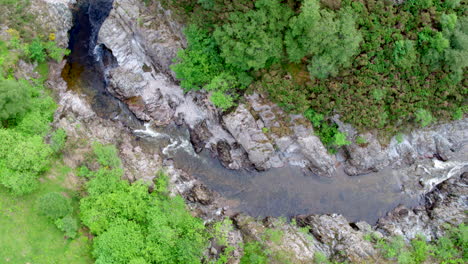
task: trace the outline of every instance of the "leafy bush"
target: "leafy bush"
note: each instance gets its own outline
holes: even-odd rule
[[[186,49],[179,52],[176,60],[177,64],[173,64],[172,68],[176,74],[177,78],[181,81],[181,86],[187,90],[198,89],[210,83],[218,74],[224,70],[223,61],[219,54],[217,45],[213,37],[209,35],[207,31],[192,25],[188,27],[184,30],[188,45]]]
[[[268,262],[268,257],[263,248],[263,247],[259,242],[255,241],[256,242],[247,242],[244,246],[244,254],[241,259],[240,262],[242,264],[267,264]]]
[[[358,53],[359,44],[362,40],[362,36],[356,29],[353,15],[349,9],[343,9],[336,13],[328,11],[324,9],[320,9],[320,4],[318,0],[307,0],[302,4],[301,13],[297,16],[292,18],[290,22],[290,29],[286,34],[285,41],[288,51],[289,59],[293,62],[299,62],[304,56],[312,56],[308,67],[312,76],[318,78],[325,78],[329,76],[335,76],[341,68],[350,66],[352,57]]]
[[[38,198],[37,203],[37,208],[40,214],[45,216],[54,221],[58,219],[62,218],[70,214],[72,210],[71,204],[69,200],[61,194],[56,192],[52,192],[44,195]]]
[[[72,239],[76,237],[78,229],[78,224],[76,219],[70,215],[66,215],[68,216],[55,220],[55,224],[57,228],[64,232],[67,237],[72,238]]]
[[[52,151],[43,141],[40,136],[26,136],[12,129],[0,129],[0,183],[9,189],[13,194],[20,195],[32,192],[37,186],[37,177],[49,168],[50,162],[49,158]]]
[[[100,143],[97,142],[93,144],[93,148],[94,154],[96,157],[97,162],[102,166],[104,167],[117,168],[121,166],[121,161],[119,158],[117,152],[118,154],[117,148],[113,145],[104,145]]]
[[[57,129],[57,130],[53,132],[51,136],[50,143],[51,148],[54,153],[60,153],[63,149],[65,146],[67,135],[64,129]]]
[[[90,228],[91,233],[96,234],[93,253],[98,263],[200,263],[202,253],[207,244],[209,238],[201,219],[195,218],[186,210],[184,200],[180,197],[166,197],[168,178],[160,173],[155,186],[155,190],[151,195],[148,191],[148,186],[140,182],[136,182],[131,185],[126,181],[120,179],[123,174],[122,169],[110,169],[103,167],[96,172],[87,172],[90,181],[85,185],[89,195],[80,201],[81,218],[84,224]],[[97,160],[102,149],[99,147],[94,149]],[[118,159],[117,153],[105,156],[113,156],[112,160]]]
[[[430,112],[424,109],[418,109],[415,114],[415,120],[423,127],[424,127],[430,124],[433,120],[433,118]]]
[[[259,0],[255,2],[255,8],[244,13],[238,12],[234,12],[229,15],[228,20],[224,25],[217,27],[213,34],[214,38],[220,47],[220,54],[225,59],[226,63],[240,70],[261,69],[281,60],[283,52],[282,33],[286,27],[288,20],[292,13],[288,7],[275,0]]]
[[[27,83],[10,79],[2,80],[0,77],[0,122],[2,122],[5,127],[7,119],[15,122],[21,118],[30,108],[30,95],[28,85]]]
[[[45,61],[47,57],[47,56],[44,44],[38,39],[34,39],[28,46],[27,49],[27,53],[30,59],[33,61],[40,63]]]
[[[134,222],[121,219],[117,221],[113,222],[108,230],[96,238],[93,244],[93,254],[96,259],[96,263],[129,263],[135,259],[140,258],[145,247],[145,238],[142,232],[142,227]]]

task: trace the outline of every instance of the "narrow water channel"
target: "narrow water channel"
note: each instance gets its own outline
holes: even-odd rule
[[[401,192],[399,179],[403,176],[389,170],[357,177],[348,177],[341,171],[332,178],[322,178],[304,174],[300,168],[290,166],[265,172],[235,171],[226,169],[206,151],[196,155],[191,146],[186,128],[173,125],[157,129],[144,128],[124,104],[115,98],[107,91],[106,70],[117,65],[116,61],[109,50],[105,46],[96,45],[97,35],[102,24],[112,8],[112,0],[82,0],[76,5],[74,17],[74,26],[70,32],[70,53],[67,65],[62,74],[71,89],[85,95],[91,103],[93,108],[101,117],[120,121],[135,131],[135,135],[144,147],[158,150],[163,157],[173,159],[176,166],[197,177],[209,187],[227,198],[237,202],[236,210],[255,216],[291,216],[299,214],[322,213],[341,213],[351,221],[365,220],[373,223],[400,203],[412,206],[418,202],[418,197],[409,197]]]

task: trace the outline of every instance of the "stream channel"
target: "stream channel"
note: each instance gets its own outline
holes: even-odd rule
[[[364,220],[372,224],[399,204],[414,206],[419,202],[420,197],[411,197],[401,191],[400,176],[396,171],[387,170],[360,176],[351,177],[339,172],[330,179],[306,174],[298,167],[291,166],[260,172],[243,170],[237,171],[226,169],[206,151],[196,154],[189,140],[189,135],[186,128],[173,125],[163,128],[149,129],[133,115],[126,105],[114,97],[107,91],[106,70],[117,65],[111,51],[101,45],[96,44],[99,30],[112,8],[113,0],[79,1],[74,10],[74,25],[70,32],[69,55],[62,76],[67,81],[69,89],[76,91],[87,97],[96,113],[101,117],[121,122],[134,131],[134,135],[145,147],[157,149],[162,157],[172,159],[176,167],[194,175],[210,188],[218,192],[224,197],[237,202],[233,210],[244,212],[253,216],[291,216],[299,214],[341,213],[350,221]]]

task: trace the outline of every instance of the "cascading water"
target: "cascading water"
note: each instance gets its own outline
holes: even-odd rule
[[[351,221],[364,220],[372,223],[399,204],[415,205],[417,198],[403,194],[400,189],[399,179],[400,175],[387,171],[356,177],[348,177],[344,173],[340,173],[329,179],[306,175],[297,167],[286,167],[265,172],[235,171],[226,169],[206,152],[196,154],[190,144],[187,129],[173,125],[156,130],[149,127],[144,127],[122,102],[112,96],[107,89],[106,71],[117,64],[112,52],[104,46],[96,43],[99,30],[112,8],[113,0],[83,0],[78,2],[74,16],[74,26],[70,32],[70,46],[71,54],[67,57],[68,62],[62,74],[70,89],[85,95],[90,101],[95,112],[103,118],[117,120],[133,129],[142,147],[159,150],[162,157],[173,159],[175,166],[197,177],[209,187],[229,199],[238,200],[238,206],[234,209],[248,213],[254,216],[286,216],[315,213],[341,213]]]

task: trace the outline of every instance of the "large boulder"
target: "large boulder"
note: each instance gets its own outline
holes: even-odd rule
[[[223,117],[224,124],[227,129],[245,150],[247,153],[250,160],[258,170],[265,170],[274,167],[279,167],[283,165],[269,140],[258,126],[253,116],[243,104],[240,104],[234,112]]]

